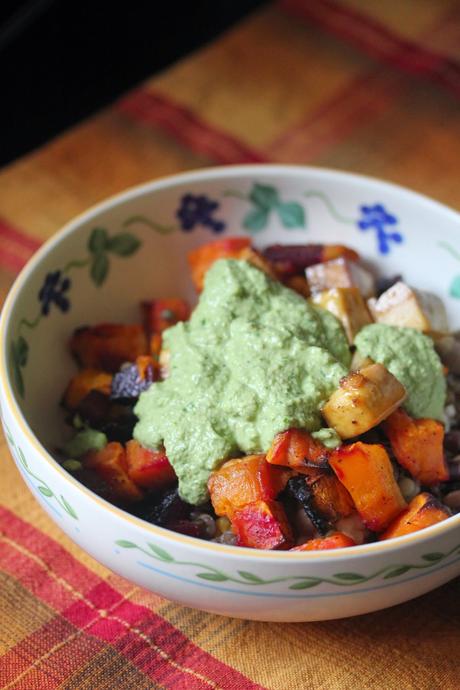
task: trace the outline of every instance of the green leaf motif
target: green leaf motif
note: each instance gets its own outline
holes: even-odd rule
[[[202,579],[215,582],[223,582],[228,580],[228,577],[221,573],[197,573],[196,576]]]
[[[248,581],[257,584],[262,584],[264,583],[263,579],[256,575],[252,573],[245,571],[237,571],[239,576]]]
[[[411,566],[402,565],[391,570],[387,573],[384,575],[384,579],[388,579],[396,577],[398,577],[403,574],[404,574],[410,570],[411,570]]]
[[[334,575],[334,579],[335,578],[339,580],[350,582],[361,582],[366,580],[367,578],[364,576],[356,573],[350,572],[344,572],[342,573],[338,573]]]
[[[45,486],[39,485],[37,488],[43,496],[50,498],[54,495],[51,489],[47,486]]]
[[[60,495],[60,499],[59,499],[65,511],[73,518],[78,520],[78,517],[75,511],[72,507],[64,497],[64,496]]]
[[[126,540],[116,540],[115,544],[116,543],[119,546],[123,548],[127,548],[129,549],[133,548],[137,548],[137,545],[134,543],[130,541]]]
[[[21,365],[20,367],[16,343],[12,342],[10,350],[10,355],[11,363],[15,385],[19,394],[23,399],[25,391],[23,376],[22,378]]]
[[[248,230],[254,233],[262,231],[266,227],[268,220],[269,211],[262,208],[257,207],[249,211],[243,220],[243,227]]]
[[[92,262],[90,272],[91,277],[93,281],[98,287],[103,284],[107,276],[109,269],[109,261],[106,254],[96,254]]]
[[[102,228],[96,228],[92,230],[92,231],[88,241],[88,247],[89,251],[93,254],[100,254],[107,250],[109,238],[106,230]]]
[[[173,563],[174,559],[167,551],[162,548],[157,546],[157,545],[150,543],[148,545],[149,547],[158,559],[164,562]]]
[[[460,298],[460,275],[456,275],[458,276],[455,276],[451,283],[449,292],[452,297],[456,298]]]
[[[18,455],[21,463],[24,468],[28,471],[29,471],[29,468],[28,463],[23,452],[21,448],[18,447]]]
[[[267,211],[268,212],[277,206],[279,202],[279,197],[278,192],[275,187],[255,183],[249,195],[249,199],[258,207]]]
[[[130,233],[120,233],[110,238],[107,247],[110,252],[122,257],[128,257],[135,253],[139,248],[141,244],[139,239]]]
[[[302,590],[311,588],[316,586],[321,583],[321,578],[305,578],[300,581],[289,586],[289,590]]]
[[[19,336],[16,342],[16,354],[18,363],[20,367],[24,367],[27,363],[29,348],[28,344],[23,336]]]
[[[436,562],[443,559],[444,557],[443,553],[438,552],[434,552],[434,553],[425,554],[422,556],[423,560],[431,562]]]
[[[302,206],[295,202],[284,202],[277,205],[277,210],[284,227],[288,228],[305,227],[305,212]]]

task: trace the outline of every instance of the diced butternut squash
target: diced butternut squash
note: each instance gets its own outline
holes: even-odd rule
[[[347,488],[364,523],[371,530],[377,532],[384,530],[387,526],[406,506],[394,476],[392,465],[387,453],[382,445],[374,445],[357,442],[350,445],[344,445],[332,452],[329,462],[340,482]]]
[[[347,288],[338,287],[340,288],[333,288],[320,292],[314,294],[312,298],[313,303],[324,308],[336,316],[343,326],[349,342],[352,343],[359,330],[372,321],[364,299],[358,289],[353,287]]]
[[[66,408],[70,410],[76,410],[81,402],[91,391],[96,390],[105,395],[109,396],[111,391],[112,375],[104,371],[93,369],[83,369],[74,376],[70,381],[64,394],[63,403]]]
[[[293,428],[279,433],[276,435],[267,454],[266,459],[268,463],[293,468],[297,470],[301,468],[312,470],[312,474],[315,474],[315,470],[326,468],[330,450],[310,435],[307,431],[299,429]]]
[[[129,503],[141,500],[143,496],[141,489],[135,484],[128,474],[128,470],[126,454],[124,447],[119,442],[111,442],[101,450],[97,451],[90,451],[83,457],[82,462],[85,469],[93,470],[99,477],[105,481],[112,491],[115,499],[120,501]]]
[[[283,506],[275,501],[264,501],[260,500],[244,506],[234,512],[231,520],[233,531],[237,538],[237,545],[261,549],[288,549],[293,544],[293,535]]]
[[[393,520],[383,534],[380,535],[380,540],[385,540],[401,536],[415,532],[440,522],[450,517],[450,513],[448,509],[440,504],[435,497],[428,493],[421,493],[412,499],[407,508],[397,517]]]
[[[228,461],[212,473],[208,481],[208,487],[212,504],[217,515],[231,518],[234,511],[248,504],[260,501],[271,501],[284,489],[291,473],[282,468],[275,467],[266,462],[264,455],[251,455],[242,458]]]
[[[271,265],[267,259],[261,254],[251,247],[247,247],[242,249],[238,256],[238,260],[243,260],[248,262],[268,275],[274,279],[277,279],[276,273]]]
[[[116,372],[125,361],[134,362],[138,356],[148,354],[148,344],[144,329],[139,325],[100,324],[92,327],[83,327],[76,330],[73,335],[70,342],[70,350],[82,367],[87,368],[100,369],[111,372]]]
[[[289,549],[292,551],[302,551],[325,550],[350,547],[356,545],[354,541],[348,536],[339,532],[337,532],[325,537],[312,539],[300,545]]]
[[[320,292],[334,288],[356,288],[366,299],[372,297],[375,293],[375,282],[372,274],[356,262],[342,256],[342,257],[311,266],[306,269],[306,276],[312,293]]]
[[[446,311],[443,303],[440,298],[430,293],[416,290],[410,287],[401,281],[398,281],[376,299],[369,299],[368,305],[375,322],[404,327],[410,327],[425,332],[446,332],[448,328]]]
[[[264,255],[270,262],[280,280],[285,281],[290,277],[294,276],[303,275],[306,268],[315,264],[328,261],[342,257],[346,258],[352,261],[359,261],[359,255],[353,250],[348,247],[341,245],[307,244],[297,245],[284,245],[276,244],[268,247],[263,251]]]
[[[242,251],[251,246],[251,240],[247,237],[227,237],[203,245],[189,252],[188,257],[189,264],[191,269],[192,279],[196,289],[200,292],[203,288],[205,274],[214,262],[222,258],[232,258],[236,259],[240,258]]]
[[[133,439],[128,442],[126,446],[127,473],[134,483],[139,486],[148,489],[161,489],[171,485],[176,481],[176,474],[164,451],[159,450],[157,451],[145,448]]]
[[[449,473],[445,459],[443,446],[444,438],[444,426],[438,421],[431,419],[412,419],[403,409],[398,409],[389,416],[384,424],[384,429],[390,441],[394,454],[400,465],[423,485],[432,486],[449,479]]]
[[[190,315],[190,308],[188,304],[185,300],[177,298],[164,298],[141,302],[141,308],[143,319],[143,323],[146,332],[149,338],[154,334],[160,334],[166,329],[174,325],[180,321],[186,321]]]
[[[332,474],[324,473],[311,481],[307,480],[312,497],[312,503],[313,509],[319,513],[324,518],[333,523],[340,519],[348,516],[355,510],[355,506],[350,494],[343,484]]]
[[[402,404],[406,396],[405,388],[383,365],[375,363],[363,368],[356,372],[352,372],[341,380],[339,388],[333,393],[323,408],[322,413],[329,426],[335,429],[340,436],[345,439],[354,437],[367,431],[378,424],[387,417]]]

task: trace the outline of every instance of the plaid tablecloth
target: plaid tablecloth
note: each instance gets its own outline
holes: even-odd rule
[[[0,294],[3,298],[16,274],[42,241],[78,212],[125,187],[173,172],[215,164],[266,161],[322,165],[376,175],[409,186],[460,209],[460,3],[456,0],[389,0],[367,3],[362,0],[285,0],[256,12],[220,39],[130,92],[114,105],[0,172]],[[136,587],[109,572],[68,540],[39,508],[20,479],[4,444],[0,445],[0,687],[26,690],[60,688],[97,690],[163,688],[191,690],[267,688],[273,690],[460,689],[460,579],[417,600],[386,611],[349,620],[304,624],[273,624],[233,620],[180,607]]]

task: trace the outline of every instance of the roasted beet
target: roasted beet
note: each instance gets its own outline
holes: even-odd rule
[[[179,495],[177,487],[175,488],[156,496],[152,495],[146,498],[142,503],[135,506],[133,512],[138,516],[149,522],[162,526],[183,520],[188,520],[193,507],[182,500]]]
[[[111,394],[112,399],[132,400],[138,398],[141,393],[148,389],[153,381],[153,368],[145,372],[145,378],[141,378],[137,364],[126,364],[113,376]]]
[[[319,244],[295,245],[282,245],[276,244],[268,247],[263,251],[264,256],[271,262],[273,262],[279,273],[286,277],[301,273],[309,266],[321,262],[323,254],[323,245]]]
[[[291,478],[287,484],[287,490],[300,504],[315,527],[321,535],[325,535],[332,528],[328,521],[323,518],[313,507],[313,496],[311,491],[306,482],[305,477],[299,476]]]
[[[183,519],[167,523],[166,527],[171,530],[185,535],[194,537],[199,538],[203,538],[202,530],[201,530],[199,525],[189,520]]]

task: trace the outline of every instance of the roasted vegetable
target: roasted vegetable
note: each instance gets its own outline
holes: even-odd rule
[[[352,513],[355,509],[354,503],[348,491],[342,483],[332,474],[325,473],[320,476],[311,480],[307,479],[312,498],[312,503],[314,510],[331,523],[335,523],[339,519],[346,517]]]
[[[306,269],[306,276],[312,293],[320,292],[334,288],[357,288],[364,298],[371,298],[375,293],[375,282],[372,274],[356,262],[343,257],[312,266]]]
[[[227,237],[201,246],[189,252],[188,257],[193,282],[197,291],[201,291],[203,288],[205,274],[214,262],[221,258],[232,258],[236,259],[240,258],[242,251],[251,247],[251,240],[247,237]]]
[[[149,388],[154,379],[155,365],[151,356],[144,355],[136,358],[135,363],[123,365],[121,369],[113,377],[111,392],[111,399],[131,400],[136,399],[143,392]]]
[[[284,489],[290,473],[282,468],[275,467],[267,463],[264,455],[251,455],[238,459],[227,461],[217,470],[212,473],[208,482],[208,487],[212,504],[217,515],[232,518],[234,511],[248,504],[260,501],[272,501]]]
[[[275,501],[264,501],[260,500],[244,506],[234,512],[231,521],[233,530],[237,538],[237,545],[261,549],[288,549],[293,543],[292,532],[282,505]]]
[[[174,325],[180,321],[186,321],[190,315],[190,308],[188,304],[185,300],[177,298],[165,298],[148,301],[142,301],[141,306],[144,327],[148,338],[155,334],[161,334],[164,330]]]
[[[349,342],[353,343],[355,336],[361,328],[368,324],[372,321],[364,299],[358,289],[353,287],[347,288],[338,287],[340,288],[333,288],[320,292],[314,294],[312,298],[313,303],[331,312],[342,323]]]
[[[97,391],[108,397],[111,391],[112,375],[104,371],[93,369],[83,369],[74,376],[71,379],[64,394],[63,401],[64,406],[69,410],[76,410],[83,399],[93,390]]]
[[[306,430],[292,428],[277,434],[272,443],[266,457],[267,462],[271,464],[289,467],[296,469],[302,468],[313,476],[318,475],[317,471],[328,467],[328,457],[331,451],[318,441],[313,438]]]
[[[143,496],[142,492],[129,476],[127,470],[127,462],[125,450],[121,444],[116,442],[111,442],[101,450],[97,451],[90,451],[83,457],[82,461],[84,468],[95,471],[109,486],[113,492],[114,497],[120,501],[128,503],[141,500]]]
[[[340,482],[347,488],[364,523],[371,531],[381,532],[406,506],[394,476],[392,465],[387,453],[383,446],[377,444],[373,445],[357,442],[350,445],[344,445],[332,452],[329,462]]]
[[[188,520],[193,507],[180,498],[177,487],[161,493],[161,494],[156,500],[150,495],[140,503],[134,504],[130,511],[137,516],[149,522],[162,526],[184,520]]]
[[[340,532],[336,532],[325,537],[313,539],[309,540],[303,544],[289,549],[292,551],[300,551],[323,550],[342,548],[348,547],[356,545],[354,541],[348,536]]]
[[[443,442],[444,438],[444,426],[438,421],[431,419],[412,419],[403,409],[398,409],[389,416],[384,424],[384,429],[390,441],[395,456],[401,466],[423,485],[432,486],[449,479],[448,468],[444,456]]]
[[[73,335],[70,342],[70,350],[81,366],[87,368],[100,369],[110,372],[116,372],[125,361],[133,362],[138,356],[148,354],[148,344],[143,328],[139,325],[100,324],[92,327],[83,327],[76,330]]]
[[[263,253],[273,266],[279,278],[284,280],[296,275],[303,275],[306,268],[315,264],[332,260],[340,257],[344,257],[354,261],[359,260],[359,255],[353,250],[345,246],[341,245],[307,244],[303,245],[282,245],[276,244],[266,248]]]
[[[331,525],[329,521],[322,515],[318,511],[314,503],[314,496],[306,478],[302,476],[293,476],[287,483],[287,491],[300,505],[303,509],[313,525],[320,534],[323,535],[330,531]]]
[[[376,322],[403,327],[410,327],[425,332],[444,332],[448,330],[447,316],[443,302],[436,296],[430,293],[416,290],[408,286],[403,281],[398,281],[377,298],[368,299],[368,306]]]
[[[286,279],[284,282],[285,285],[307,299],[310,295],[310,289],[307,281],[304,275],[295,275]]]
[[[335,429],[342,438],[350,438],[362,434],[378,424],[392,413],[404,400],[406,396],[405,388],[382,364],[372,364],[356,372],[352,372],[340,381],[340,386],[331,396],[323,408],[322,413],[329,426]]]
[[[177,479],[175,472],[164,451],[158,451],[147,449],[141,446],[136,440],[132,439],[126,444],[127,471],[129,476],[138,486],[149,489],[162,489],[175,483]]]
[[[380,540],[384,540],[401,536],[412,533],[425,528],[442,521],[450,517],[450,513],[448,509],[440,504],[435,497],[428,493],[420,493],[410,502],[406,510],[393,520],[383,534],[380,535]]]

